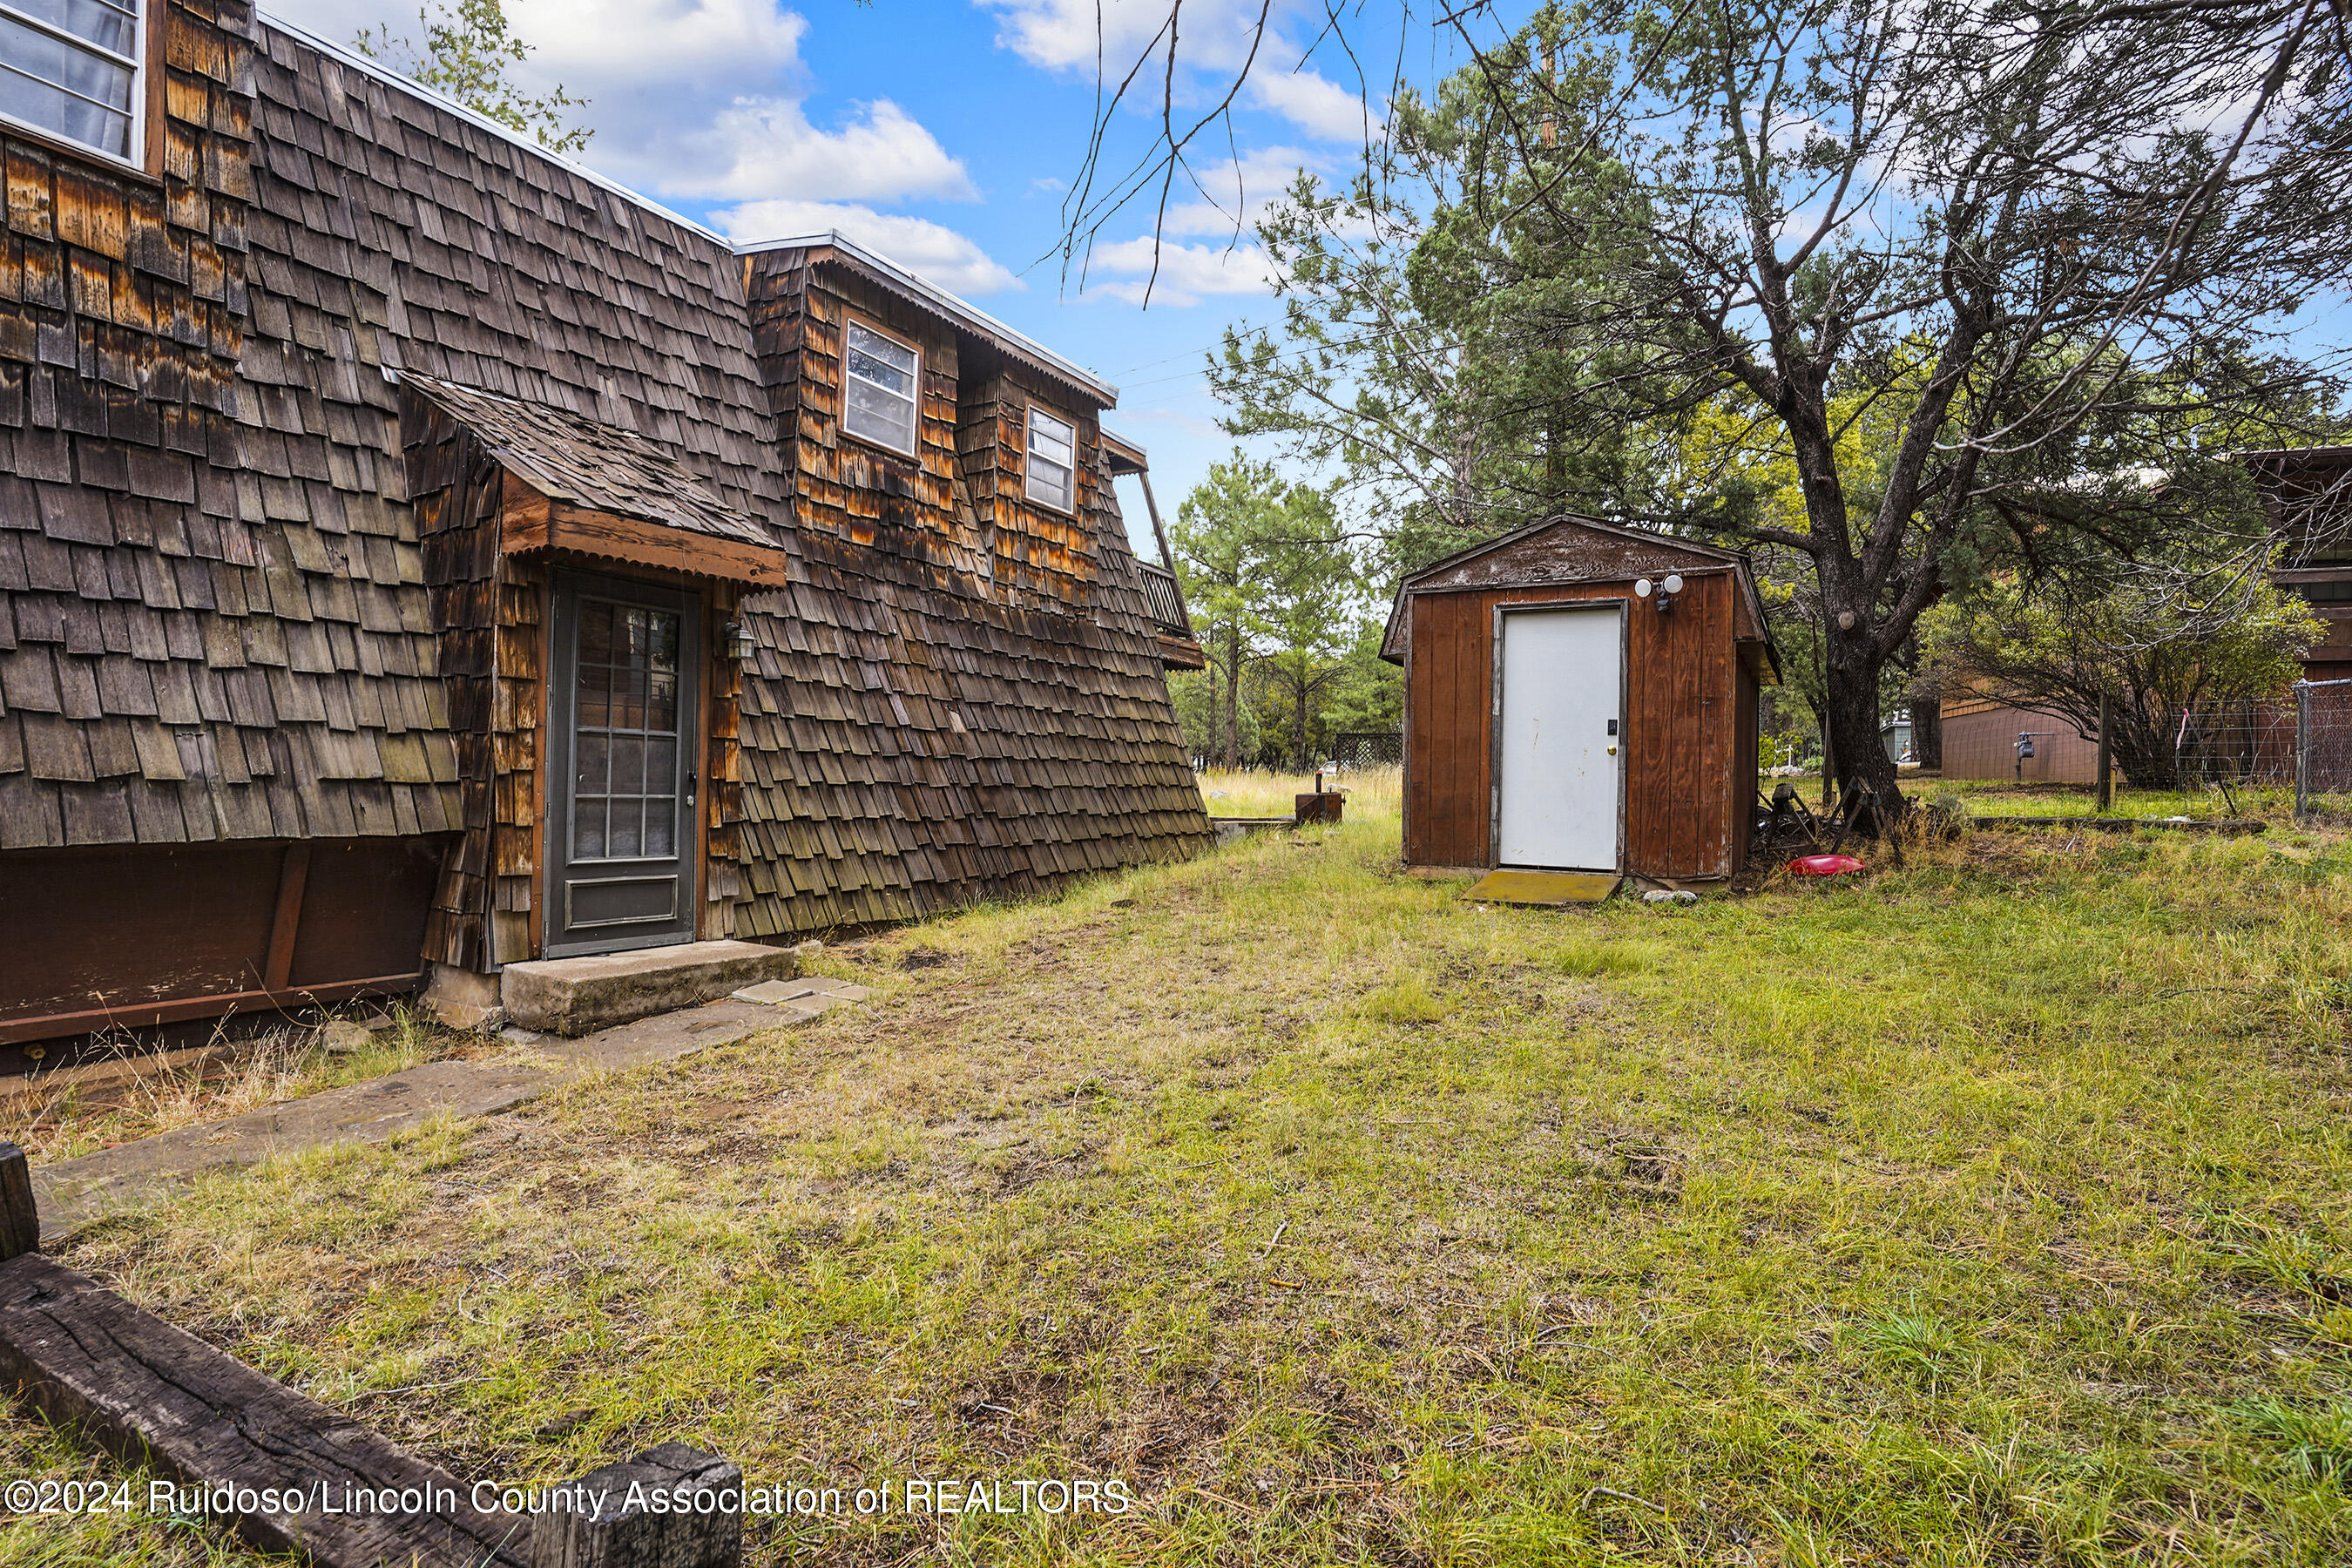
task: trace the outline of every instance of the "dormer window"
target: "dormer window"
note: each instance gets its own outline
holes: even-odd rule
[[[126,162],[136,161],[142,95],[142,0],[0,0],[0,117],[49,136]]]
[[[917,452],[917,394],[919,356],[917,350],[853,320],[846,323],[845,365],[845,374],[843,426],[848,433],[912,457]]]
[[[1027,456],[1024,494],[1030,500],[1066,512],[1074,510],[1076,435],[1073,426],[1033,405],[1027,413]]]

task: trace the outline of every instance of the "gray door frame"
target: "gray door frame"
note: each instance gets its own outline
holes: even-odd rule
[[[695,940],[700,900],[700,857],[697,802],[702,748],[702,595],[694,589],[583,572],[558,569],[551,584],[547,731],[549,786],[543,845],[545,907],[541,912],[542,957],[566,957],[681,943]],[[674,614],[679,617],[675,759],[672,775],[672,855],[572,858],[573,828],[581,772],[580,611],[583,600]],[[574,921],[580,890],[593,889],[619,904],[635,897],[634,912]],[[646,913],[664,879],[673,880],[674,895],[667,913]]]

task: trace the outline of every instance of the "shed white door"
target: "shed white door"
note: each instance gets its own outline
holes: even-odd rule
[[[1618,868],[1621,789],[1621,616],[1614,604],[1603,608],[1508,612],[1500,616],[1499,862],[1505,866],[1612,870]]]

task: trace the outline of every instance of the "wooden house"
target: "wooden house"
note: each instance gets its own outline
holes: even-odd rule
[[[1170,573],[1134,556],[1109,479],[1145,461],[1100,428],[1116,389],[942,290],[834,235],[738,246],[337,47],[228,0],[109,0],[0,28],[6,245],[0,266],[0,1049],[107,1026],[207,1017],[416,985],[430,965],[481,974],[520,960],[729,936],[765,939],[1051,889],[1081,874],[1189,853],[1210,837],[1166,692],[1165,667],[1198,659]]]
[[[1778,662],[1744,559],[1727,551],[1578,518],[1527,527],[1459,552],[1403,579],[1386,629],[1381,657],[1405,668],[1403,857],[1408,866],[1472,869],[1501,867],[1613,871],[1675,880],[1728,878],[1746,862],[1756,785],[1760,686],[1778,682]]]
[[[2326,633],[2302,655],[2302,679],[2315,683],[2352,679],[2352,445],[2242,452],[2237,455],[2254,478],[2275,524],[2279,548],[2272,581],[2303,599]],[[1975,685],[1942,700],[1942,777],[1953,779],[1998,779],[2089,784],[2096,782],[2097,736],[2082,734],[2074,721],[2042,709],[2011,702],[1997,691]],[[2277,740],[2282,724],[2292,734],[2292,705],[2283,698],[2260,705],[2265,717],[2263,768],[2291,771],[2292,742]],[[2020,741],[2032,736],[2033,756],[2022,756]]]

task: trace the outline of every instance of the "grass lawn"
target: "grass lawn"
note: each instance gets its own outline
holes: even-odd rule
[[[116,1222],[66,1248],[67,1260],[471,1478],[548,1481],[673,1436],[737,1459],[754,1481],[855,1489],[910,1478],[1121,1479],[1136,1501],[1123,1515],[905,1516],[755,1522],[760,1563],[2339,1563],[2352,1557],[2352,837],[2279,826],[2261,838],[1997,832],[1913,856],[1907,871],[1655,910],[1624,900],[1570,913],[1477,908],[1399,869],[1393,796],[1364,791],[1339,828],[1260,837],[1188,864],[1109,878],[1050,903],[982,910],[845,944],[826,960],[880,993],[814,1026],[581,1088],[509,1117],[221,1177],[151,1219]],[[144,1520],[0,1524],[0,1562],[193,1562],[234,1552]],[[0,1423],[0,1472],[107,1475],[107,1463],[12,1415]]]

